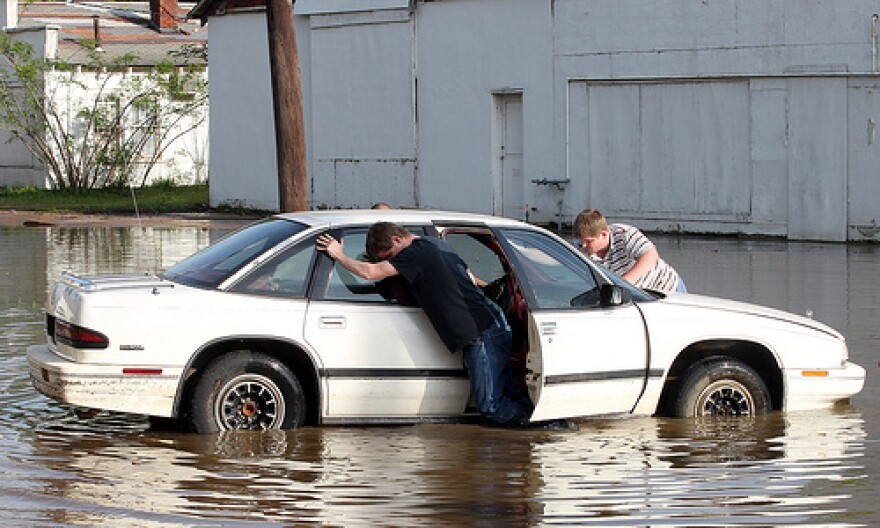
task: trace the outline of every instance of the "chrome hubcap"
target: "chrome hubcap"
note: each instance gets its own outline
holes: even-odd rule
[[[719,380],[708,385],[700,394],[696,401],[695,410],[695,416],[754,416],[754,402],[751,392],[743,385],[733,380]]]
[[[215,420],[221,430],[232,430],[236,429],[247,430],[279,429],[284,419],[286,411],[282,392],[272,380],[264,376],[253,374],[244,374],[231,379],[220,391],[215,406]]]

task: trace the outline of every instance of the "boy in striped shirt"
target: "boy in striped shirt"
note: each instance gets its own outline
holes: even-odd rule
[[[580,249],[599,262],[606,268],[619,275],[634,285],[646,289],[665,292],[686,292],[685,284],[673,267],[661,259],[658,251],[653,243],[637,228],[624,224],[608,224],[606,219],[598,210],[588,209],[578,214],[573,227],[573,235],[580,243]]]

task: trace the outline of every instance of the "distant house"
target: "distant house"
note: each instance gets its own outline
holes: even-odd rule
[[[880,240],[880,139],[876,131],[880,116],[876,1],[779,0],[774,2],[663,0],[297,0],[294,9],[303,85],[311,208],[363,207],[380,200],[401,206],[432,207],[481,212],[545,222],[570,222],[583,207],[597,207],[614,220],[628,221],[647,229],[713,233],[746,233],[821,240]],[[233,202],[262,208],[277,208],[272,109],[264,11],[255,0],[202,0],[191,13],[211,25],[211,203]]]
[[[84,86],[75,90],[64,88],[66,100],[71,101],[81,98],[97,97],[95,75],[88,71],[89,51],[96,47],[107,61],[132,53],[136,58],[122,75],[130,77],[141,75],[164,60],[201,67],[207,77],[205,53],[178,58],[172,54],[186,48],[203,50],[207,44],[207,30],[198,24],[185,21],[183,16],[193,5],[179,6],[176,0],[152,0],[148,2],[20,2],[16,0],[0,0],[0,26],[10,38],[31,43],[38,57],[63,60],[73,66]],[[208,175],[208,125],[206,117],[193,116],[176,123],[173,130],[134,130],[135,124],[127,124],[127,133],[148,135],[158,146],[160,134],[166,138],[178,136],[177,129],[186,130],[199,123],[194,129],[177,137],[162,153],[149,175],[148,182],[163,179],[186,183],[206,182]],[[9,132],[0,128],[0,186],[32,186],[43,187],[48,184],[47,171],[21,142],[9,141]],[[57,94],[60,74],[45,78],[47,93]],[[96,102],[100,105],[125,104],[109,100]],[[147,148],[143,158],[156,153]],[[72,112],[76,107],[68,102]]]

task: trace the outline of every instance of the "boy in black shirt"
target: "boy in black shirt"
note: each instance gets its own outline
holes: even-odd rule
[[[397,275],[402,276],[409,285],[412,294],[451,353],[462,348],[477,408],[483,416],[497,423],[507,425],[523,425],[527,422],[533,408],[529,399],[516,391],[510,367],[511,331],[501,310],[485,296],[475,283],[464,262],[445,241],[431,237],[420,237],[393,223],[379,222],[370,227],[367,237],[367,254],[374,262],[364,262],[345,255],[342,244],[326,233],[318,238],[318,247],[349,271],[367,280],[378,280]]]

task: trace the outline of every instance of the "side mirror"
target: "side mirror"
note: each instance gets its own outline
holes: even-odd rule
[[[602,307],[621,306],[631,302],[631,293],[619,285],[613,284],[604,284],[600,286],[600,304]]]

